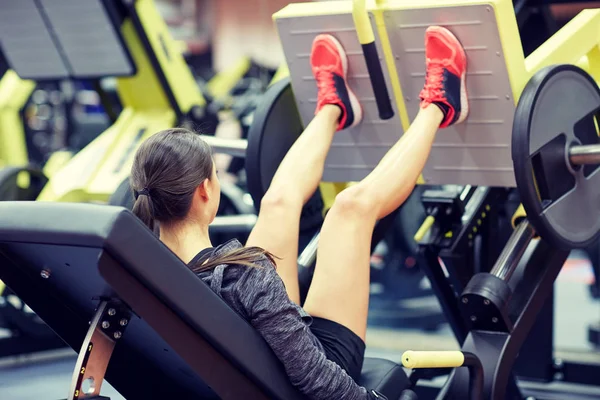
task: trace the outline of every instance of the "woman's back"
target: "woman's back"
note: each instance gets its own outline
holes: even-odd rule
[[[311,398],[328,398],[361,399],[367,398],[366,390],[358,386],[341,367],[327,359],[322,344],[309,328],[312,318],[300,307],[290,300],[281,279],[268,259],[257,260],[257,267],[250,267],[239,265],[219,265],[212,269],[198,273],[199,277],[234,310],[254,327],[263,337],[283,364],[292,383]],[[201,263],[212,257],[243,247],[236,239],[217,247],[201,251],[189,264],[190,268]]]

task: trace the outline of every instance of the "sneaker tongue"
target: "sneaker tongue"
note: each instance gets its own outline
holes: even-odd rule
[[[316,67],[316,72],[317,74],[326,73],[333,73],[335,70],[336,69],[334,65],[324,65],[322,66]]]
[[[315,75],[320,96],[327,96],[330,92],[335,93],[335,84],[333,74],[330,70],[323,68],[325,69],[320,69],[316,71]]]
[[[441,88],[443,84],[443,76],[444,70],[448,65],[448,60],[444,59],[427,59],[425,88],[429,91],[434,91]]]
[[[427,58],[427,63],[429,67],[430,64],[434,65],[438,65],[444,67],[444,66],[448,66],[450,63],[450,61],[449,60],[444,58],[445,59],[431,58]]]

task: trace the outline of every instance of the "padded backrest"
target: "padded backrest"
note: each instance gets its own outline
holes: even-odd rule
[[[65,203],[47,210],[44,203],[34,204],[1,202],[0,207],[0,278],[56,332],[58,336],[76,351],[80,349],[100,298],[119,300],[99,272],[100,261],[109,257],[103,246],[106,237],[112,226],[117,215],[109,210],[101,207],[94,213],[86,213],[84,218]],[[119,340],[112,355],[106,378],[125,398],[215,398],[205,383],[169,345],[145,321],[134,314],[123,337]]]
[[[211,343],[217,351],[239,366],[241,370],[274,396],[284,399],[300,398],[296,390],[291,386],[282,366],[260,334],[256,331],[205,284],[192,273],[186,265],[165,246],[138,220],[128,211],[122,210],[107,238],[105,245],[108,251],[122,263],[123,268],[135,277],[197,331],[199,335]]]
[[[101,248],[106,255],[100,255],[98,266],[101,276],[106,279],[107,273],[102,273],[103,265],[113,264],[141,284],[147,294],[157,299],[195,331],[199,341],[206,341],[221,355],[234,365],[266,394],[268,398],[297,399],[303,398],[291,384],[280,363],[258,332],[230,308],[206,285],[199,279],[130,212],[120,207],[80,204],[17,202],[1,202],[0,207],[0,244],[11,243],[15,245],[27,243],[64,246],[66,252],[79,247]],[[127,287],[111,287],[121,298],[128,298]],[[145,315],[134,307],[133,311],[143,319]],[[89,273],[89,279],[100,279],[98,275]],[[51,253],[47,253],[46,261],[50,262]],[[65,291],[73,285],[63,285]],[[124,337],[135,333],[127,331]],[[68,277],[56,277],[65,281]],[[116,262],[105,262],[108,258]]]

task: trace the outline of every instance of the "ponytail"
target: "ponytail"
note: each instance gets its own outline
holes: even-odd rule
[[[154,232],[155,230],[155,225],[153,207],[151,198],[147,195],[136,195],[137,199],[135,201],[132,212],[136,216],[151,230]]]
[[[198,273],[210,270],[219,265],[242,265],[248,267],[261,267],[259,261],[266,257],[276,268],[275,256],[269,252],[259,247],[242,247],[223,254],[212,256],[204,261],[200,260],[189,268],[195,273]]]

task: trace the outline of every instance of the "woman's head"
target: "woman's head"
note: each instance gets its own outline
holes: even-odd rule
[[[171,226],[176,227],[178,223],[187,222],[208,226],[215,218],[219,206],[220,196],[220,186],[217,176],[210,146],[192,131],[177,128],[162,131],[152,136],[141,145],[135,156],[131,172],[130,183],[136,198],[133,209],[134,214],[153,230],[157,221],[164,228]],[[243,247],[217,256],[213,256],[201,263],[191,266],[192,271],[201,272],[222,264],[235,264],[253,267],[257,266],[257,261],[265,257],[274,264],[274,256],[263,249],[256,247]]]
[[[133,211],[150,229],[154,229],[156,221],[165,226],[185,222],[193,222],[207,225],[212,222],[219,206],[220,196],[220,188],[210,146],[195,133],[185,129],[176,128],[162,131],[147,139],[140,147],[135,156],[131,172],[130,183],[136,198]]]

